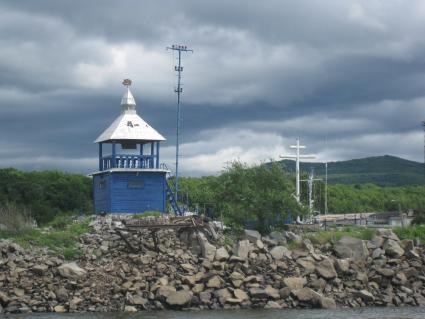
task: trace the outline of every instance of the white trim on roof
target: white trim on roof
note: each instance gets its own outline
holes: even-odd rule
[[[128,88],[126,92],[125,92],[121,102],[122,110],[122,114],[98,137],[95,141],[95,143],[105,142],[113,140],[127,140],[150,141],[163,141],[166,139],[136,113],[135,105],[136,104],[133,96]]]

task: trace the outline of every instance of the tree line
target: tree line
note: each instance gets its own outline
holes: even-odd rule
[[[221,219],[228,224],[240,227],[253,222],[258,229],[265,229],[271,225],[282,224],[290,219],[307,213],[307,183],[302,184],[301,197],[304,205],[298,205],[295,199],[295,176],[288,172],[278,162],[267,165],[249,166],[239,162],[232,162],[218,176],[194,177],[182,177],[180,181],[180,191],[179,202],[190,210],[195,211]],[[0,205],[11,203],[30,212],[39,224],[47,223],[60,214],[88,214],[92,213],[92,180],[86,176],[55,171],[23,172],[12,168],[0,169]],[[396,211],[400,208],[404,211],[412,209],[418,212],[424,212],[425,204],[425,186],[381,187],[371,184],[360,184],[358,185],[328,185],[328,213],[351,213]],[[323,182],[315,182],[314,187],[315,211],[324,212],[325,195]]]
[[[10,168],[5,169],[0,169],[0,203],[3,207],[8,204],[12,204],[22,208],[29,212],[34,219],[40,224],[45,224],[52,220],[56,216],[60,214],[68,214],[92,213],[92,184],[91,179],[83,175],[66,173],[57,171],[43,171],[25,172]]]

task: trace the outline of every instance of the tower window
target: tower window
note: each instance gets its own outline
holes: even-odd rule
[[[105,189],[106,183],[105,181],[100,181],[98,185],[98,188],[101,189]]]
[[[132,121],[128,121],[127,124],[127,126],[132,127],[133,127],[133,125]]]

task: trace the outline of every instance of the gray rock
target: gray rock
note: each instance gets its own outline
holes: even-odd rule
[[[176,289],[174,287],[170,286],[163,286],[159,287],[156,293],[157,295],[157,297],[165,299],[169,297],[171,294],[176,292]]]
[[[259,288],[254,287],[249,289],[249,292],[252,298],[263,299],[267,299],[269,296],[268,292],[265,289]]]
[[[208,281],[206,285],[209,288],[216,288],[216,289],[221,287],[223,283],[223,281],[220,277],[216,275],[216,276],[211,277]]]
[[[137,312],[137,308],[133,306],[126,305],[124,308],[124,312],[127,313],[133,313]]]
[[[336,309],[336,304],[335,300],[331,298],[325,297],[322,296],[319,300],[319,302],[320,308],[325,309]]]
[[[247,240],[240,240],[236,245],[233,252],[234,254],[235,255],[240,258],[245,259],[248,257],[249,252],[250,252],[255,249],[254,248],[252,244]]]
[[[244,232],[244,239],[246,239],[250,241],[250,242],[254,244],[258,241],[256,240],[261,240],[261,235],[258,231],[254,230],[249,230],[245,229]]]
[[[385,240],[383,237],[374,235],[370,241],[376,248],[382,248],[383,245]]]
[[[74,261],[70,263],[63,264],[57,268],[59,272],[62,277],[74,279],[78,279],[86,275],[87,272],[82,268],[78,266]]]
[[[69,297],[67,289],[63,288],[65,287],[61,287],[55,291],[56,299],[60,302],[67,302]]]
[[[286,231],[288,232],[285,232],[285,236],[288,242],[289,241],[299,243],[302,241],[302,237],[290,231]]]
[[[394,258],[399,258],[404,255],[404,251],[400,246],[397,241],[391,239],[387,239],[385,242],[383,247],[387,256]]]
[[[283,279],[284,284],[292,291],[293,290],[297,290],[302,288],[306,285],[307,281],[306,278],[302,277],[287,277]]]
[[[235,297],[236,298],[243,301],[245,300],[249,300],[249,298],[248,294],[244,291],[240,289],[235,289],[233,292],[233,293]]]
[[[284,258],[282,257],[290,258],[291,256],[291,251],[287,248],[283,246],[276,246],[271,249],[270,253],[275,260],[280,260]]]
[[[199,294],[200,301],[205,304],[210,304],[211,302],[211,293],[208,291],[204,291]]]
[[[269,234],[270,239],[276,242],[276,245],[286,245],[287,243],[287,241],[284,233],[276,231],[274,231]]]
[[[66,312],[66,308],[62,305],[58,305],[54,307],[54,312],[59,313],[64,313]]]
[[[317,274],[326,279],[332,279],[338,276],[332,262],[328,259],[324,259],[324,260],[316,264],[316,270]]]
[[[293,293],[298,300],[304,302],[308,302],[314,305],[318,304],[319,300],[321,299],[321,295],[311,289],[307,287],[304,287],[304,288],[294,291]]]
[[[207,258],[208,260],[213,261],[217,250],[215,246],[209,243],[208,239],[206,237],[203,233],[199,232],[198,234],[198,238],[199,244],[201,248],[202,256],[203,258]]]
[[[365,260],[369,256],[369,252],[367,248],[365,243],[360,239],[347,236],[343,236],[339,241],[334,244],[333,248],[336,255],[340,258],[351,258],[355,260]]]
[[[230,292],[227,288],[223,288],[215,291],[214,294],[219,301],[221,305],[225,304],[228,299],[232,298],[232,294]]]
[[[373,252],[372,254],[372,258],[375,259],[381,258],[381,255],[382,257],[385,253],[385,251],[384,250],[380,248],[376,248]]]
[[[350,268],[350,264],[349,259],[336,259],[335,261],[335,265],[336,269],[339,274],[344,274],[348,273]]]
[[[38,264],[40,265],[36,265],[32,267],[32,270],[35,274],[40,275],[44,275],[48,269],[48,266],[47,266],[43,264]]]
[[[278,245],[278,241],[269,237],[270,236],[264,236],[266,237],[262,237],[262,240],[264,244],[270,247],[273,247]]]
[[[297,259],[297,264],[298,264],[304,268],[306,274],[307,274],[311,273],[315,271],[315,265],[312,259],[310,258],[301,258]]]
[[[377,229],[376,232],[376,236],[379,236],[384,238],[387,239],[393,240],[398,242],[399,241],[400,241],[398,237],[393,231],[392,229]]]
[[[378,267],[377,272],[380,274],[385,277],[393,277],[395,274],[394,270],[387,268],[379,268]]]
[[[374,301],[375,299],[375,298],[369,291],[365,290],[361,290],[356,293],[357,297],[360,297],[363,301],[368,302]]]
[[[229,255],[226,249],[227,248],[222,247],[218,249],[217,249],[215,254],[215,258],[213,258],[217,261],[225,261],[229,259]]]
[[[183,306],[189,304],[191,300],[193,295],[191,291],[179,290],[181,291],[174,292],[169,294],[169,295],[166,299],[166,303],[170,305],[171,306]]]
[[[268,286],[264,289],[268,296],[269,297],[273,299],[279,299],[280,297],[279,290],[276,289],[269,285],[270,286]]]
[[[278,302],[272,301],[268,301],[264,307],[264,309],[280,309],[283,307],[277,303]]]

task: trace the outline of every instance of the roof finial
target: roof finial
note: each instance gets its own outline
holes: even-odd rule
[[[122,83],[122,84],[128,88],[129,88],[130,85],[131,87],[132,81],[129,79],[124,79]]]

